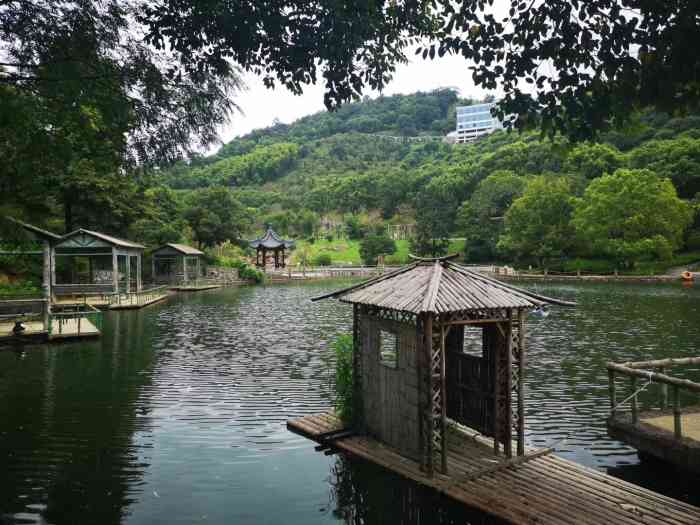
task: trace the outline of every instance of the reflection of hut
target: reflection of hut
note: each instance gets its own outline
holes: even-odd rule
[[[443,472],[447,471],[446,425],[449,418],[493,438],[494,453],[498,454],[501,448],[507,457],[512,457],[514,440],[517,455],[524,455],[523,371],[525,360],[524,334],[526,312],[550,302],[560,302],[512,287],[441,258],[419,261],[392,273],[322,297],[339,297],[341,301],[353,304],[355,429],[389,445],[407,457],[418,460],[428,473],[432,473],[435,465]]]
[[[203,252],[195,248],[182,244],[168,243],[153,251],[152,256],[152,273],[154,282],[159,283],[168,283],[181,282],[185,283],[197,280],[202,274],[202,266],[201,262],[204,256]]]
[[[144,249],[142,245],[108,235],[84,229],[80,229],[62,237],[54,246],[53,285],[55,295],[92,294],[98,293],[107,294],[141,291],[141,262]]]
[[[282,268],[286,266],[285,253],[285,249],[290,249],[294,247],[294,241],[281,239],[269,226],[264,236],[249,242],[250,247],[256,249],[256,264],[259,268],[267,266],[268,260],[268,253],[272,252],[274,265],[275,268]]]

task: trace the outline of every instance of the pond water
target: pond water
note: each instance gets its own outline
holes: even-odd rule
[[[165,303],[139,311],[107,313],[103,338],[89,342],[2,348],[0,352],[0,523],[103,524],[209,523],[302,524],[347,523],[495,523],[488,515],[469,510],[377,467],[339,455],[329,456],[314,451],[314,443],[286,431],[285,420],[331,407],[333,369],[328,344],[338,332],[351,330],[351,308],[332,300],[312,304],[308,298],[338,287],[338,283],[233,288],[172,297]],[[528,284],[539,292],[580,302],[577,309],[553,308],[547,318],[530,318],[528,331],[527,440],[533,446],[555,445],[560,455],[700,506],[698,480],[638,462],[635,451],[607,437],[605,421],[608,411],[606,361],[698,355],[700,336],[700,287],[686,288],[676,285],[588,284]],[[700,371],[690,370],[687,376],[700,380]],[[645,394],[644,402],[652,402],[654,393]]]

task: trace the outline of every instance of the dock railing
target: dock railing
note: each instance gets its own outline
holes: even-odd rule
[[[34,298],[14,296],[12,298],[5,296],[0,301],[0,323],[12,323],[18,321],[27,323],[32,322],[41,323],[44,329],[47,330],[49,308],[47,299],[41,298]]]
[[[89,304],[79,304],[53,311],[49,314],[48,329],[49,337],[54,336],[79,336],[87,334],[95,334],[95,328],[97,333],[101,333],[103,324],[103,315],[101,311]]]
[[[695,393],[700,393],[700,383],[666,374],[667,370],[672,367],[681,366],[700,365],[700,357],[691,357],[687,358],[672,358],[657,360],[617,363],[607,362],[609,382],[609,392],[612,418],[618,410],[629,402],[632,424],[636,426],[639,422],[639,410],[638,395],[651,384],[660,384],[660,399],[658,403],[660,410],[667,410],[669,406],[669,387],[671,392],[674,422],[674,435],[676,439],[682,439],[683,435],[682,422],[681,394],[683,390]],[[619,402],[617,398],[616,381],[618,375],[629,379],[632,394]],[[640,386],[640,380],[647,382]]]
[[[167,285],[159,285],[136,292],[113,294],[108,297],[109,306],[122,306],[126,305],[135,306],[139,306],[147,304],[167,294],[169,286]]]

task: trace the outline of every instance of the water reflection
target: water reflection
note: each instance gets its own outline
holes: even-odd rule
[[[463,505],[433,490],[417,484],[371,463],[338,454],[336,461],[332,467],[330,481],[331,488],[329,505],[334,516],[349,525],[383,524],[390,525],[505,525],[506,522],[478,511],[469,509]]]
[[[338,284],[318,284],[240,288],[180,296],[137,312],[109,312],[103,336],[99,341],[0,350],[0,515],[0,523],[263,523],[313,524],[318,523],[490,523],[488,515],[466,512],[461,506],[372,465],[337,456],[327,457],[314,451],[312,443],[285,430],[286,419],[326,410],[332,405],[332,356],[327,345],[336,333],[350,330],[351,309],[335,300],[312,304],[308,299]],[[693,482],[639,463],[635,451],[607,437],[605,422],[608,411],[606,361],[695,355],[700,334],[700,287],[689,289],[673,285],[546,285],[532,285],[537,291],[580,301],[577,309],[552,308],[548,317],[531,319],[528,336],[529,365],[526,383],[529,445],[556,445],[560,455],[700,505]],[[644,392],[642,403],[655,403],[655,391]],[[697,369],[687,375],[700,379]]]

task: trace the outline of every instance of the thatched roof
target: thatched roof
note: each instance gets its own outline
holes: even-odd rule
[[[364,283],[313,299],[336,297],[347,303],[367,305],[417,314],[426,313],[438,314],[463,311],[479,311],[504,308],[523,309],[532,309],[548,304],[557,304],[571,306],[576,304],[541,296],[496,280],[452,262],[446,258],[416,262],[391,273],[375,278]]]

